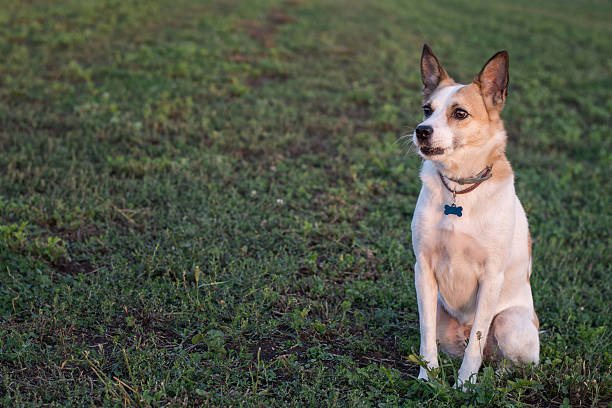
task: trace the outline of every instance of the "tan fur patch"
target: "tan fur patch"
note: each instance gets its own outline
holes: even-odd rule
[[[435,230],[423,244],[423,257],[433,270],[437,282],[440,294],[449,307],[462,313],[475,307],[477,296],[478,282],[473,272],[474,268],[483,268],[487,255],[483,247],[472,237],[466,234],[444,230]],[[462,282],[458,286],[457,282]]]
[[[439,263],[444,258],[449,258],[457,255],[462,254],[465,260],[481,265],[485,264],[487,254],[483,247],[471,236],[467,234],[459,232],[446,230],[437,230],[431,240],[433,245],[429,246],[424,253]],[[432,267],[435,268],[435,264],[432,260]]]
[[[456,92],[455,97],[455,101],[459,106],[463,106],[469,112],[472,117],[472,120],[476,120],[483,123],[489,121],[487,111],[479,89],[475,84],[471,84],[463,87]],[[467,123],[463,121],[457,123]]]
[[[462,325],[444,309],[444,307],[438,302],[437,312],[438,316],[437,321],[437,338],[440,348],[443,352],[452,356],[458,357],[462,357],[472,329],[472,325]],[[502,358],[498,344],[495,338],[495,326],[492,322],[486,340],[482,346],[483,352],[483,357],[488,360],[497,360]]]
[[[529,231],[528,232],[528,254],[530,262],[531,262],[532,256],[532,244],[531,237]],[[527,272],[527,277],[526,279],[528,284],[530,281],[530,275],[531,271],[529,269]]]
[[[469,121],[454,121],[453,125],[456,129],[456,132],[460,132],[465,128],[467,135],[463,137],[463,142],[465,146],[477,147],[483,145],[495,132],[504,131],[503,121],[498,117],[491,118],[486,108],[480,88],[473,83],[458,90],[455,96],[455,105],[468,111],[471,117]],[[511,166],[505,155],[505,149],[506,147],[505,142],[497,146],[490,151],[486,160],[487,164],[493,166],[493,172],[492,180],[499,181],[503,180],[513,175]],[[449,108],[449,118],[452,113]]]
[[[448,125],[453,135],[453,149],[464,147],[478,150],[486,145],[494,135],[500,132],[505,132],[502,120],[498,115],[491,116],[486,107],[480,87],[474,83],[459,88],[448,103],[443,107],[435,106],[439,103],[436,99],[444,88],[457,85],[452,79],[448,78],[441,82],[436,89],[425,102],[432,105],[433,109],[446,109],[445,114]],[[511,166],[505,155],[506,141],[504,137],[483,156],[484,165],[493,165],[492,180],[497,181],[502,181],[513,175]],[[446,162],[448,173],[458,175],[462,170],[461,162]],[[457,120],[453,116],[456,109],[463,109],[470,115],[467,120]]]
[[[513,176],[513,171],[511,166],[508,160],[505,155],[506,154],[502,152],[498,154],[493,154],[489,155],[488,161],[493,167],[491,180],[497,181],[501,181]]]
[[[532,242],[531,237],[529,231],[528,232],[528,251],[529,261],[531,264],[532,254]],[[537,329],[539,330],[539,320],[534,310],[533,314],[532,321]],[[531,272],[529,269],[527,272],[527,278],[526,278],[528,285],[530,282],[530,276]]]
[[[483,350],[483,358],[487,360],[500,360],[502,357],[501,353],[499,349],[499,345],[496,339],[495,334],[495,321],[497,317],[496,315],[493,319],[489,329],[484,349]]]
[[[466,343],[466,339],[469,337],[471,326],[462,325],[453,317],[448,313],[442,304],[438,301],[437,310],[437,339],[440,345],[441,350],[445,353],[454,356],[459,357],[463,355]]]
[[[532,242],[531,237],[529,231],[528,233],[528,252],[530,260],[532,256]]]

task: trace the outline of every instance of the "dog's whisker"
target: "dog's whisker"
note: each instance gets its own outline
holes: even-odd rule
[[[398,137],[393,144],[395,145],[396,144],[400,143],[404,140],[405,140],[407,135],[403,135],[403,136]]]
[[[412,132],[405,134],[397,138],[395,142],[394,141],[394,145],[399,143],[403,141],[405,141],[409,138],[413,136],[414,132],[414,129]]]
[[[402,139],[404,140],[400,140],[398,144],[402,147],[406,147],[410,148],[410,147],[414,146],[412,139]]]
[[[407,154],[411,154],[414,148],[415,149],[416,148],[412,141],[408,139],[404,139],[399,141],[400,143],[400,147],[403,152],[402,157],[404,159],[409,155]]]

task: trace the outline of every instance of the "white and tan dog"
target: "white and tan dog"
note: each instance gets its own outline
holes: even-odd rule
[[[473,382],[484,358],[504,358],[515,363],[539,362],[538,320],[535,313],[529,279],[531,271],[531,243],[525,211],[515,193],[513,172],[504,152],[507,138],[500,115],[507,95],[508,77],[508,52],[500,51],[491,58],[471,84],[461,85],[454,82],[442,67],[430,48],[424,45],[421,61],[424,106],[424,121],[415,129],[414,142],[425,161],[420,176],[423,183],[411,225],[414,252],[416,257],[415,276],[421,335],[420,353],[430,368],[438,367],[437,342],[445,353],[463,357],[456,385],[463,386],[468,380]],[[419,378],[428,379],[428,371],[421,367]]]

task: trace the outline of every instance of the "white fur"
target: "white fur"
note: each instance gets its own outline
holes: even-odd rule
[[[539,344],[536,327],[533,322],[534,311],[531,290],[527,277],[531,267],[528,243],[528,226],[524,209],[515,193],[513,176],[500,181],[488,180],[470,193],[456,196],[456,204],[463,207],[463,216],[443,215],[444,205],[452,203],[452,195],[441,183],[437,170],[443,172],[449,162],[454,160],[462,164],[462,174],[453,176],[462,177],[476,174],[487,165],[479,158],[487,156],[468,149],[459,149],[452,155],[425,161],[420,176],[423,183],[411,225],[414,251],[416,256],[415,279],[420,320],[421,343],[420,352],[431,368],[438,367],[436,335],[438,301],[460,325],[472,326],[459,374],[458,385],[474,380],[482,362],[483,350],[492,321],[497,315],[500,323],[495,327],[495,338],[504,357],[515,362],[538,362]],[[436,109],[433,115],[422,123],[434,126],[434,139],[432,145],[447,148],[452,147],[452,134],[446,123],[444,109]],[[453,86],[443,90],[436,100],[443,106],[461,86]],[[505,133],[500,131],[478,150],[485,153],[496,143],[505,138]],[[451,256],[446,259],[437,259],[434,248],[440,248]],[[427,371],[422,368],[418,377],[427,379]],[[456,185],[450,181],[451,189]]]
[[[434,101],[432,101],[432,107],[434,111],[432,115],[420,124],[430,126],[435,129],[431,142],[432,147],[433,146],[444,148],[445,150],[452,149],[453,135],[448,125],[446,118],[446,112],[443,108],[459,89],[465,85],[457,85],[453,86],[449,86],[440,90],[439,91]]]

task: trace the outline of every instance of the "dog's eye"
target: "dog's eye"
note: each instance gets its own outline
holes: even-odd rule
[[[427,105],[423,107],[424,116],[427,117],[431,116],[433,112],[433,111],[429,105]]]
[[[468,117],[469,115],[465,110],[461,109],[456,109],[453,113],[453,117],[457,119],[462,120]]]

